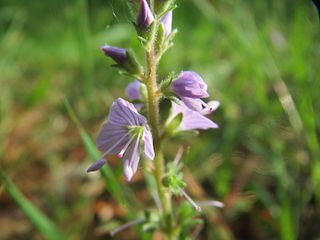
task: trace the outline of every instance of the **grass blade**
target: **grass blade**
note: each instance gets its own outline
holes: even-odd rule
[[[23,195],[15,185],[4,172],[0,166],[0,178],[2,181],[6,190],[30,220],[33,224],[46,239],[53,240],[62,240],[67,238],[61,234],[61,233],[52,221],[36,206]]]

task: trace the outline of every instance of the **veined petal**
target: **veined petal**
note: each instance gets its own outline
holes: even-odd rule
[[[174,102],[172,102],[172,113],[173,117],[181,113],[183,114],[182,120],[178,128],[178,130],[184,131],[188,130],[201,129],[218,128],[218,125],[200,113],[196,111],[192,110],[186,106],[185,106],[183,102],[181,102],[178,104]]]
[[[134,174],[137,171],[138,165],[140,158],[140,144],[141,138],[140,140],[141,134],[139,133],[135,143],[132,149],[131,157],[130,162],[130,166],[131,164]]]
[[[125,100],[121,98],[117,98],[119,99],[115,100],[111,108],[109,116],[109,121],[115,124],[127,126],[131,125],[132,126],[136,125],[137,126],[141,125],[146,124],[146,120],[144,116],[140,115],[134,106],[134,105]]]
[[[193,98],[181,97],[181,99],[186,106],[195,111],[201,112],[200,111],[203,109],[202,104],[202,100],[198,98]]]
[[[96,142],[96,144],[101,153],[105,153],[114,154],[118,153],[125,144],[129,139],[129,133],[127,129],[121,126],[114,124],[110,122],[106,122],[102,127],[98,135]]]
[[[150,127],[145,127],[144,130],[143,140],[144,144],[144,152],[145,154],[149,159],[153,160],[155,155],[154,151],[153,140],[151,132],[149,128]]]
[[[134,173],[133,174],[133,170],[132,168],[129,164],[129,159],[125,159],[123,165],[123,173],[126,180],[127,181],[129,182],[132,178]]]
[[[208,118],[204,116],[198,112],[188,109],[184,112],[183,119],[179,127],[180,130],[186,130],[201,129],[206,130],[204,129],[214,128],[218,128],[218,125],[212,121]]]
[[[139,143],[140,133],[137,138],[135,143],[130,145],[124,155],[124,162],[123,169],[123,173],[127,181],[130,181],[132,177],[135,173],[137,170],[138,165],[140,158]]]

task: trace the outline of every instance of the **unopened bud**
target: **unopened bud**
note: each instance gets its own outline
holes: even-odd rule
[[[106,56],[111,57],[119,66],[124,65],[127,59],[127,54],[125,49],[111,46],[107,45],[103,46],[102,45],[101,49],[104,53]]]
[[[146,0],[141,0],[140,3],[140,7],[136,22],[137,27],[141,29],[145,29],[149,27],[154,20],[154,17]]]
[[[132,75],[140,76],[142,71],[141,69],[142,69],[136,58],[134,53],[130,49],[128,50],[121,48],[106,45],[100,48],[105,54],[106,56],[110,57],[114,60],[116,64],[113,66],[124,70],[128,73]]]
[[[162,19],[161,21],[162,25],[163,23],[165,35],[166,37],[170,35],[172,31],[172,19],[173,13],[172,15],[172,10],[171,10],[165,14]]]
[[[176,93],[179,97],[198,98],[205,98],[209,97],[209,95],[207,91],[207,85],[200,76],[196,73],[192,71],[184,71],[179,74],[178,78],[173,81],[171,86],[174,93]]]

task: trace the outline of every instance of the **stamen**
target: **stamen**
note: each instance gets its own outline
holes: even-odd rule
[[[202,211],[201,207],[196,204],[192,199],[182,188],[178,187],[180,191],[191,205],[194,207],[197,212],[201,212]]]
[[[162,207],[160,199],[158,194],[157,191],[153,190],[152,190],[151,194],[153,198],[156,205],[160,212],[162,212]]]
[[[128,228],[141,223],[145,221],[145,219],[141,218],[139,219],[134,220],[122,225],[115,229],[111,231],[110,230],[110,234],[112,237],[118,233]]]
[[[129,162],[129,165],[132,166],[133,166],[134,162],[133,161],[133,155],[134,157],[136,152],[137,152],[140,140],[141,132],[140,134],[140,130],[139,132],[134,146],[134,148],[132,152],[132,156]],[[135,167],[132,168],[135,169]]]
[[[133,140],[134,138],[134,137],[133,135],[123,148],[117,155],[117,157],[122,158],[126,150]]]
[[[224,207],[224,203],[219,201],[213,200],[209,200],[211,201],[203,201],[197,202],[198,205],[203,206],[211,206],[215,207],[222,208]]]
[[[173,162],[174,165],[178,165],[178,164],[182,157],[184,150],[182,146],[180,146],[176,154],[175,158]]]

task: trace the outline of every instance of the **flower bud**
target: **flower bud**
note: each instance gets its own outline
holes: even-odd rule
[[[172,15],[172,10],[171,10],[165,14],[162,19],[161,22],[162,23],[164,27],[165,35],[166,37],[169,36],[172,31],[172,19],[173,13]]]
[[[127,59],[127,54],[125,49],[111,46],[107,45],[103,46],[102,45],[101,49],[104,53],[106,56],[111,57],[119,66],[124,65]]]
[[[154,20],[154,17],[152,13],[146,0],[141,0],[140,3],[140,7],[136,22],[137,27],[141,29],[145,29],[149,27]]]
[[[139,81],[135,80],[134,82],[129,83],[127,87],[126,88],[125,92],[127,97],[132,100],[137,100],[141,98],[140,92],[140,88],[141,84]]]
[[[138,76],[142,74],[141,73],[142,69],[135,56],[134,52],[130,49],[128,50],[121,48],[120,48],[107,45],[101,47],[101,49],[105,54],[106,56],[110,57],[114,60],[116,64],[112,66],[119,68],[132,75]]]
[[[171,87],[174,93],[178,95],[179,97],[198,98],[205,98],[209,97],[209,95],[207,91],[207,85],[200,76],[196,73],[192,71],[184,71],[179,74],[178,78],[173,81]]]

